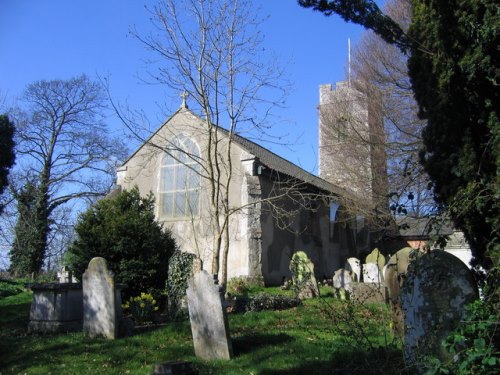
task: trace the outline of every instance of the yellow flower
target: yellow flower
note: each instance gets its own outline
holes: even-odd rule
[[[141,308],[144,308],[145,307],[145,303],[141,302],[140,305]]]

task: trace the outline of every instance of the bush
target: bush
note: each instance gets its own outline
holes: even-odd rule
[[[192,274],[192,267],[195,254],[184,252],[177,250],[170,259],[168,267],[168,276],[166,284],[166,289],[168,301],[169,313],[171,317],[175,317],[178,315],[185,315],[187,314],[181,310],[185,310],[182,305],[182,300],[185,298],[186,294],[188,280]]]
[[[230,295],[247,295],[250,290],[251,285],[250,284],[244,277],[234,277],[229,280],[226,287],[226,292]]]
[[[270,310],[283,310],[299,306],[302,304],[301,300],[296,297],[291,297],[283,295],[273,295],[265,293],[260,293],[254,296],[238,298],[234,299],[234,304],[231,311],[234,312],[242,312]]]
[[[441,362],[436,358],[431,359],[432,368],[427,371],[427,375],[436,374],[497,374],[500,363],[500,351],[498,345],[500,341],[499,320],[499,313],[494,304],[478,300],[467,306],[467,314],[465,319],[460,325],[457,330],[450,334],[443,344],[452,359],[446,363]]]
[[[154,198],[151,193],[146,199],[141,197],[137,188],[127,191],[123,191],[110,198],[102,199],[81,215],[75,228],[77,238],[71,245],[65,257],[64,261],[71,269],[76,277],[80,279],[90,260],[94,257],[102,257],[106,259],[108,266],[114,274],[116,282],[125,283],[128,287],[122,292],[125,299],[145,291],[159,298],[164,288],[167,277],[168,260],[176,248],[176,244],[169,230],[164,230],[154,217]]]
[[[26,290],[24,286],[18,282],[9,280],[1,279],[0,280],[0,298],[7,297],[7,296],[16,295],[25,291]]]

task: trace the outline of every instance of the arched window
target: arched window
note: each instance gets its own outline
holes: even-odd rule
[[[159,215],[161,219],[178,218],[187,218],[199,215],[201,179],[200,174],[200,152],[197,144],[187,137],[182,135],[172,141],[168,152],[163,156],[160,169],[159,198]]]

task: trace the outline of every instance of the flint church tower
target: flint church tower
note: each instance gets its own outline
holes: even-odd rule
[[[333,88],[331,84],[320,85],[319,122],[319,176],[324,179],[352,193],[356,198],[360,202],[372,212],[387,212],[388,201],[387,196],[388,188],[386,164],[384,127],[380,101],[376,92],[366,94],[353,87],[347,81],[337,83]]]

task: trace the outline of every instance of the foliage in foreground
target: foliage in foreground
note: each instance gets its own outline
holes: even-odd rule
[[[109,268],[113,271],[118,282],[124,283],[128,286],[124,291],[124,297],[136,296],[143,292],[150,292],[158,299],[164,289],[167,277],[168,261],[177,246],[169,230],[164,230],[154,217],[154,199],[152,195],[145,198],[141,197],[137,188],[128,191],[123,191],[112,197],[100,200],[80,217],[75,229],[77,238],[69,248],[65,261],[73,271],[75,276],[80,279],[87,267],[90,260],[95,257],[102,257],[106,259]]]
[[[349,312],[355,315],[345,317],[345,321],[361,322],[368,327],[381,327],[372,331],[371,341],[379,346],[374,350],[361,346],[350,345],[339,333],[326,312],[330,309],[335,309],[342,313],[344,304],[334,300],[330,297],[305,301],[302,306],[280,311],[249,312],[242,314],[229,314],[229,322],[235,357],[230,361],[199,361],[194,357],[189,321],[175,322],[152,328],[130,337],[111,341],[103,339],[91,339],[80,333],[49,335],[26,335],[26,329],[31,293],[23,293],[18,295],[0,299],[0,373],[5,374],[42,374],[54,373],[63,374],[88,373],[111,374],[149,374],[155,363],[176,360],[191,361],[199,374],[312,374],[331,374],[333,368],[341,373],[362,374],[400,374],[403,367],[399,349],[384,345],[384,337],[379,333],[386,330],[386,307],[361,307]]]

